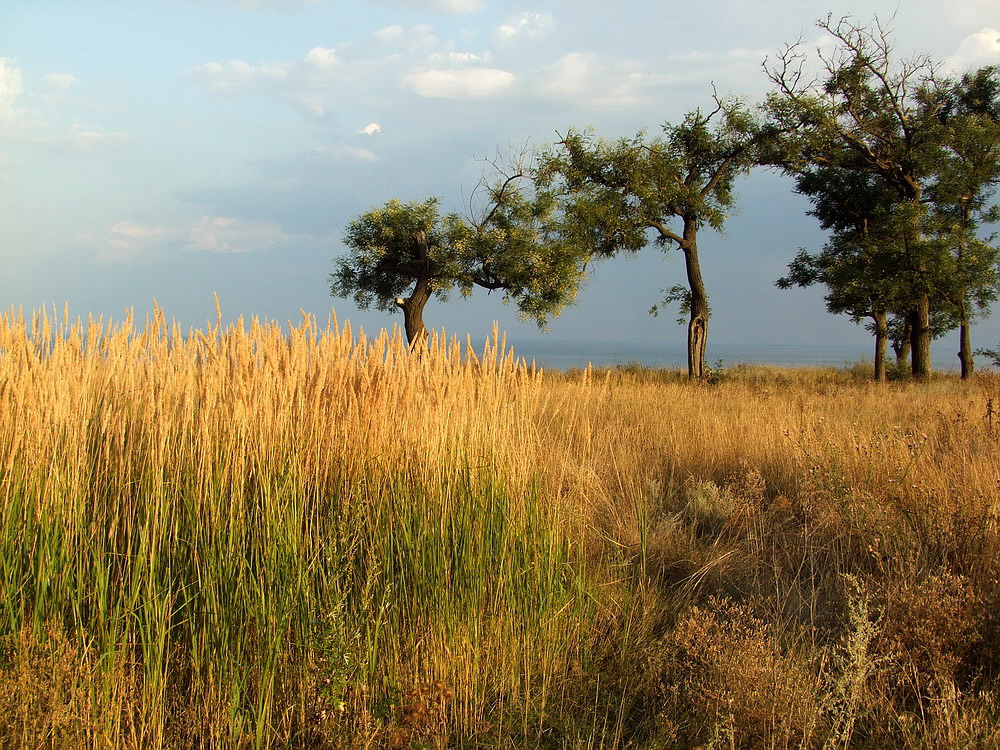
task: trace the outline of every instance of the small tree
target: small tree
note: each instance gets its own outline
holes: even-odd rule
[[[905,261],[905,246],[899,225],[907,226],[907,219],[898,216],[895,194],[878,175],[828,167],[810,167],[799,170],[796,180],[797,191],[809,198],[813,206],[809,213],[817,218],[822,228],[831,233],[831,237],[820,253],[811,253],[802,248],[789,266],[789,274],[776,282],[780,288],[823,284],[827,289],[826,299],[828,311],[834,314],[848,314],[855,323],[870,319],[868,326],[875,336],[874,376],[877,381],[885,380],[885,355],[890,334],[889,314],[905,306],[906,294],[895,279],[898,269]]]
[[[650,231],[660,247],[677,247],[684,255],[688,289],[672,291],[671,299],[682,301],[689,315],[687,342],[689,378],[702,378],[705,374],[705,354],[710,306],[700,267],[698,233],[704,225],[720,230],[734,205],[733,183],[756,162],[755,147],[761,134],[749,111],[737,101],[716,98],[714,108],[707,113],[697,110],[688,114],[679,125],[664,125],[662,138],[647,138],[642,134],[610,143],[589,132],[571,129],[553,150],[541,156],[537,181],[543,186],[560,194],[565,202],[565,228],[575,236],[574,244],[591,247],[594,255],[608,257],[621,252],[634,252],[648,245]]]
[[[348,225],[344,239],[349,252],[337,259],[330,280],[331,295],[352,298],[359,307],[388,311],[398,308],[403,311],[405,332],[411,347],[427,337],[422,310],[433,295],[444,300],[456,289],[465,297],[476,287],[504,291],[504,301],[514,301],[522,317],[536,320],[542,326],[574,299],[585,272],[586,254],[576,250],[560,230],[557,204],[551,196],[531,192],[523,170],[513,170],[508,174],[499,169],[493,182],[481,184],[486,201],[477,219],[465,219],[455,214],[440,215],[438,198],[408,203],[393,200],[358,217]]]
[[[947,132],[946,146],[937,169],[937,179],[928,192],[932,201],[932,229],[952,251],[951,284],[943,290],[954,309],[959,323],[961,376],[964,380],[972,375],[974,367],[970,325],[973,315],[988,313],[990,304],[997,299],[999,249],[992,240],[979,237],[980,226],[1000,220],[1000,209],[992,202],[1000,174],[1000,78],[996,67],[990,66],[968,74],[947,84],[948,100],[941,117]]]

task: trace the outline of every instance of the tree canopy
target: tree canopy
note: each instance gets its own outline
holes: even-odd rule
[[[422,310],[432,296],[445,300],[454,290],[467,297],[476,287],[503,291],[503,300],[515,303],[522,318],[534,319],[542,326],[574,299],[585,274],[586,253],[567,239],[568,234],[560,231],[558,205],[551,195],[533,192],[522,170],[506,174],[499,170],[492,181],[482,185],[483,205],[475,218],[464,218],[455,213],[442,214],[438,198],[408,203],[392,200],[359,216],[348,225],[344,239],[348,252],[335,260],[335,269],[329,278],[332,295],[351,298],[363,309],[373,306],[381,310],[403,309],[406,335],[411,344],[426,336]]]

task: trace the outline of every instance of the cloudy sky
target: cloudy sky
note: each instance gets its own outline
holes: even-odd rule
[[[0,18],[0,308],[70,303],[73,314],[145,315],[155,298],[171,317],[193,326],[214,315],[213,293],[218,292],[225,315],[296,321],[302,308],[325,322],[331,311],[370,331],[399,321],[394,315],[358,311],[350,301],[331,299],[326,281],[349,219],[388,199],[417,200],[439,195],[446,209],[464,212],[486,158],[526,142],[541,147],[572,126],[591,126],[607,137],[651,130],[709,102],[712,90],[758,100],[768,89],[761,61],[798,38],[812,49],[825,43],[813,22],[828,13],[890,19],[899,55],[929,54],[953,71],[1000,62],[1000,0],[871,0],[835,7],[811,1],[550,0],[543,3],[500,0],[3,0]],[[773,285],[799,246],[819,247],[824,240],[783,177],[760,172],[739,184],[739,207],[724,236],[706,235],[702,242],[704,270],[713,308],[712,341],[858,343],[860,356],[868,350],[868,334],[848,321],[825,314],[820,290],[779,291]],[[553,322],[549,336],[558,339],[680,340],[684,334],[671,315],[652,318],[646,312],[662,290],[684,280],[679,254],[651,248],[636,256],[597,264],[575,307]],[[514,340],[543,336],[492,294],[427,307],[427,324],[481,340],[496,319]],[[996,345],[1000,337],[998,318],[976,325],[975,345]],[[957,346],[950,337],[935,347]]]

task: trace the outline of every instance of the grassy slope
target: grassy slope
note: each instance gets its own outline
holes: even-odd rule
[[[878,387],[850,371],[741,368],[711,385],[691,385],[675,374],[642,370],[538,375],[519,368],[495,341],[480,357],[438,342],[426,356],[407,355],[398,339],[363,340],[307,320],[290,334],[256,324],[182,334],[157,315],[142,327],[7,316],[0,327],[0,633],[0,745],[7,747],[647,747],[717,745],[780,747],[991,746],[1000,741],[996,699],[999,553],[1000,380],[986,375],[967,385],[950,379]]]

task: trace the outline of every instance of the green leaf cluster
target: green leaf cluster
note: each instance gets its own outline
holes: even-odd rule
[[[487,205],[479,219],[466,219],[455,213],[441,214],[439,198],[403,203],[394,199],[361,215],[349,224],[343,240],[349,251],[335,260],[335,269],[329,278],[332,295],[351,298],[362,309],[373,307],[385,311],[392,310],[418,279],[428,280],[434,296],[445,301],[456,289],[463,296],[470,295],[476,287],[502,291],[504,301],[515,303],[521,316],[543,325],[573,300],[585,274],[586,255],[568,241],[562,231],[557,201],[550,194],[536,194],[522,173],[486,185]]]

